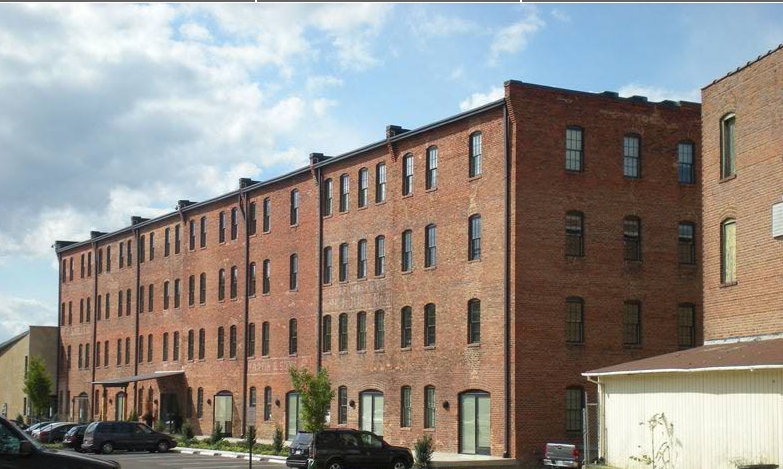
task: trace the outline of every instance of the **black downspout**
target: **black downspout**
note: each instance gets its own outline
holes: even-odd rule
[[[504,341],[505,407],[505,444],[504,458],[510,458],[511,394],[510,343],[510,280],[509,276],[510,270],[510,252],[511,236],[510,232],[511,218],[510,210],[511,204],[511,164],[508,135],[508,113],[507,104],[503,105],[503,110],[504,147],[506,172],[505,183],[505,246],[504,253],[505,257],[504,268],[504,312],[505,316]]]
[[[63,409],[60,408],[61,403],[64,407],[65,402],[59,402],[62,400],[60,394],[60,371],[64,358],[64,352],[62,349],[62,328],[65,324],[64,311],[62,304],[62,288],[63,278],[60,278],[58,282],[58,306],[61,310],[58,313],[58,323],[57,346],[57,369],[55,375],[56,377],[55,392],[58,398],[57,402],[58,408],[58,414],[62,416]],[[58,271],[62,272],[61,266],[62,264],[62,257],[60,253],[57,253],[58,261]]]
[[[247,197],[243,198],[243,189],[240,184],[239,202],[241,206],[244,206],[243,210],[243,214],[245,229],[245,275],[244,314],[244,348],[243,366],[242,397],[242,434],[246,436],[247,420],[248,357],[249,307],[249,298],[248,294],[249,288],[249,243],[248,214],[249,206]]]
[[[134,376],[138,375],[139,351],[139,341],[140,307],[142,299],[139,298],[140,282],[140,268],[141,260],[140,256],[141,252],[141,246],[139,242],[140,237],[138,228],[133,230],[134,234],[134,240],[136,244],[136,282],[134,295],[136,296],[135,321],[135,334],[133,338],[135,352],[134,357]],[[134,405],[133,409],[137,409],[140,402],[135,402],[138,398],[137,385],[138,381],[133,381],[133,393],[134,397],[133,401]],[[131,401],[127,397],[127,391],[126,394],[126,402]]]
[[[318,191],[317,202],[318,229],[317,276],[317,289],[318,293],[317,300],[317,326],[316,335],[317,357],[316,372],[320,370],[322,366],[322,347],[321,340],[322,317],[323,313],[322,308],[323,289],[322,280],[322,272],[323,234],[323,225],[321,193],[322,187],[322,177],[321,168],[317,168],[316,172],[317,182],[317,193]]]
[[[92,348],[91,352],[93,355],[91,362],[91,390],[90,395],[92,418],[88,418],[91,422],[94,418],[95,414],[95,407],[97,403],[95,400],[95,383],[94,385],[95,377],[96,359],[100,358],[95,356],[95,344],[97,336],[97,328],[98,316],[100,312],[96,301],[98,292],[98,270],[96,265],[94,280],[93,305],[95,308],[92,320],[93,324]],[[93,258],[97,261],[99,260],[96,254],[96,244],[92,243],[93,253]]]

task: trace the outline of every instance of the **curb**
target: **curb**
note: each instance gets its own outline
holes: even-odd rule
[[[196,448],[190,448],[185,447],[181,448],[173,448],[169,450],[172,452],[176,452],[184,454],[188,454],[221,457],[237,459],[250,460],[249,455],[246,453]],[[268,455],[257,455],[253,454],[253,461],[266,462],[281,464],[285,464],[286,457],[282,456]]]

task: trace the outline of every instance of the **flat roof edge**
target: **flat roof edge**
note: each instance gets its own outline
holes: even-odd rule
[[[689,368],[667,368],[639,370],[613,371],[606,372],[590,371],[580,374],[585,377],[596,377],[609,376],[630,375],[653,374],[676,373],[700,373],[714,371],[743,371],[783,369],[783,364],[763,364],[761,365],[743,365],[733,366],[711,367]]]

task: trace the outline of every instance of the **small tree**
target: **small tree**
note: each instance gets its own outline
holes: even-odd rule
[[[322,430],[325,426],[325,421],[328,410],[332,400],[335,394],[331,387],[331,383],[326,368],[321,368],[314,376],[310,371],[303,367],[291,367],[289,370],[293,386],[299,395],[300,405],[304,430],[312,433]]]
[[[280,425],[276,425],[273,437],[273,448],[275,452],[279,454],[283,451],[283,441],[284,443],[283,435],[283,431]]]
[[[40,416],[44,410],[48,408],[50,401],[50,397],[52,390],[52,381],[49,375],[46,371],[44,363],[41,357],[37,356],[30,356],[27,374],[24,380],[23,392],[28,396],[33,412],[34,416]]]
[[[222,434],[223,430],[221,423],[218,421],[216,421],[213,428],[209,441],[212,446],[217,445],[223,438]]]
[[[414,446],[415,454],[415,467],[423,469],[429,468],[434,450],[434,445],[432,439],[429,435],[425,434],[417,440]]]

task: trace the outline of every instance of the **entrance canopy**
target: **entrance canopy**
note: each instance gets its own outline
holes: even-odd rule
[[[158,371],[151,373],[124,377],[93,381],[92,384],[99,384],[105,387],[126,387],[129,383],[178,375],[184,374],[185,370],[177,370],[175,371]]]

